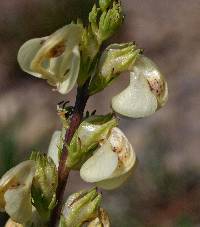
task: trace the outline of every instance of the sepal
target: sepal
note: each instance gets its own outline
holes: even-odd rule
[[[86,119],[81,123],[79,127],[75,133],[69,146],[68,145],[68,150],[67,167],[70,168],[75,169],[79,169],[83,162],[91,156],[93,151],[97,147],[99,143],[107,137],[111,129],[117,125],[117,121],[115,117],[111,114],[107,114],[109,115],[101,116],[92,116]]]
[[[105,49],[100,59],[98,66],[98,71],[96,75],[93,78],[90,84],[89,89],[91,95],[96,93],[102,90],[112,82],[114,78],[115,78],[121,73],[127,71],[131,69],[134,63],[140,54],[140,49],[136,49],[136,47],[134,43],[125,43],[123,44],[112,44]]]
[[[33,152],[30,158],[36,162],[36,171],[35,175],[33,179],[33,183],[31,191],[32,192],[33,204],[36,208],[41,217],[45,220],[49,220],[48,219],[52,210],[56,204],[56,191],[58,179],[57,174],[57,169],[52,159],[43,154],[41,154],[38,152]]]
[[[84,223],[93,219],[97,217],[100,206],[102,195],[97,192],[96,188],[88,191],[80,191],[82,192],[72,194],[68,199],[64,206],[62,210],[62,216],[59,227],[81,227]]]

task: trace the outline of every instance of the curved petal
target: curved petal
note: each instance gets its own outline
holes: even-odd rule
[[[128,87],[112,99],[112,106],[113,110],[122,115],[129,117],[136,118],[149,116],[155,112],[158,106],[156,97],[155,96],[151,91],[147,82],[143,75],[131,72],[130,75],[130,83]]]
[[[72,51],[72,56],[70,57],[70,61],[68,65],[69,69],[68,73],[66,74],[66,78],[63,82],[59,83],[57,83],[57,87],[58,91],[62,94],[65,94],[71,91],[76,83],[76,82],[78,78],[80,66],[80,54],[78,46],[75,46]],[[67,67],[66,71],[68,69]]]
[[[52,136],[51,139],[48,150],[48,156],[51,157],[54,162],[56,166],[57,168],[59,164],[59,149],[61,145],[62,139],[62,132],[60,131],[55,131]]]
[[[23,223],[27,221],[31,216],[32,212],[31,195],[31,188],[32,182],[35,172],[35,162],[30,160],[23,162],[9,170],[1,179],[0,182],[0,201],[1,209],[6,211],[10,216],[13,220],[19,223]]]
[[[106,179],[110,177],[117,167],[118,163],[118,158],[117,154],[112,151],[112,148],[110,143],[108,142],[106,142],[95,152],[93,156],[88,159],[82,166],[80,170],[80,174],[81,178],[87,182],[97,182]]]
[[[117,177],[106,179],[108,180],[104,180],[96,183],[97,186],[106,190],[110,190],[120,187],[127,179],[131,174],[132,172],[133,166],[128,172],[124,174]]]
[[[110,177],[111,178],[119,177],[120,176],[127,173],[135,164],[136,160],[136,156],[132,146],[125,135],[119,128],[115,127],[111,130],[111,131],[110,135],[108,139],[108,140],[112,146],[113,151],[117,154],[118,158],[118,166]]]
[[[18,52],[17,59],[19,64],[23,71],[27,72],[27,73],[39,78],[40,78],[44,77],[39,73],[36,72],[31,69],[31,63],[33,59],[41,47],[43,43],[46,39],[48,37],[43,37],[45,38],[36,38],[29,40],[23,44],[20,48]]]
[[[144,117],[148,116],[152,114],[161,107],[164,106],[167,101],[168,97],[168,90],[167,83],[164,78],[164,77],[159,70],[155,64],[148,58],[142,55],[136,60],[136,62],[130,74],[130,83],[128,87],[112,99],[112,108],[118,113],[125,116],[135,118]]]

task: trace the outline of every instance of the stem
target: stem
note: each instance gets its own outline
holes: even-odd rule
[[[58,173],[58,186],[56,192],[57,204],[53,210],[52,213],[49,224],[48,226],[52,227],[56,227],[57,224],[60,218],[60,216],[62,208],[63,200],[65,189],[67,182],[70,170],[66,166],[67,155],[68,153],[66,144],[69,145],[74,134],[81,122],[83,117],[83,113],[88,99],[89,98],[88,91],[88,80],[83,86],[83,87],[77,89],[77,94],[74,109],[73,114],[71,117],[70,124],[68,130],[66,131],[65,138],[65,144],[63,145],[61,157],[59,162]]]

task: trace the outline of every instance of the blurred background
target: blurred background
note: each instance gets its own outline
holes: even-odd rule
[[[145,54],[151,58],[159,65],[166,77],[169,87],[169,100],[166,106],[151,117],[135,120],[121,119],[120,125],[133,145],[138,158],[138,166],[127,184],[113,192],[104,192],[104,205],[110,214],[113,227],[200,227],[200,88],[200,0],[122,0],[125,13],[125,23],[121,29],[110,42],[123,42],[136,41],[139,48],[144,48]],[[74,100],[75,90],[65,97],[55,92],[43,81],[29,76],[20,70],[16,58],[19,47],[30,38],[46,36],[65,24],[78,17],[86,20],[94,1],[82,0],[0,0],[0,175],[19,162],[28,158],[32,149],[37,148],[46,153],[52,132],[60,128],[60,123],[56,113],[56,104],[63,100]],[[110,111],[109,102],[112,96],[124,88],[128,84],[127,75],[123,75],[103,92],[91,98],[88,103],[87,110],[97,109],[99,115]],[[69,181],[67,194],[88,186],[80,180],[78,173],[72,173]],[[7,217],[0,213],[0,227],[4,223]]]

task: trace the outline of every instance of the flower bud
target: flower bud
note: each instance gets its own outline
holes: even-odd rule
[[[122,72],[129,70],[130,70],[135,61],[140,53],[140,50],[135,48],[137,47],[132,43],[126,43],[122,44],[112,44],[106,48],[101,57],[100,60],[98,68],[98,73],[93,79],[90,85],[90,93],[93,94],[103,89],[118,75]]]
[[[65,94],[69,92],[74,86],[78,77],[80,62],[79,44],[81,39],[82,29],[82,25],[71,24],[65,26],[57,31],[51,35],[46,37],[32,39],[24,43],[20,49],[18,53],[18,60],[19,64],[24,71],[34,76],[39,78],[46,79],[49,84],[57,87],[57,89],[61,94]]]
[[[103,188],[108,189],[112,189],[117,187],[121,185],[127,178],[130,174],[133,167],[136,159],[134,151],[131,145],[126,137],[121,130],[117,128],[113,128],[110,133],[110,136],[101,143],[101,147],[97,149],[94,153],[82,166],[80,170],[80,174],[81,178],[87,182],[94,183]]]
[[[98,217],[97,217],[89,223],[87,227],[110,227],[110,223],[108,215],[104,209],[100,208],[98,215]]]
[[[101,116],[92,116],[88,118],[82,122],[74,135],[70,144],[68,148],[68,153],[67,166],[70,168],[79,169],[82,164],[91,154],[101,141],[105,139],[109,133],[111,129],[117,125],[117,121],[115,117],[114,118],[112,114],[107,114],[109,115]]]
[[[41,217],[45,220],[48,220],[51,211],[55,205],[56,201],[56,196],[57,180],[58,182],[57,175],[57,170],[55,165],[52,159],[51,158],[37,152],[33,152],[30,158],[36,162],[36,170],[35,175],[33,179],[32,192],[33,203]]]
[[[112,106],[113,110],[122,115],[135,118],[144,117],[148,116],[152,114],[160,108],[166,104],[168,97],[168,90],[167,83],[157,67],[150,59],[144,56],[140,56],[137,60],[130,74],[130,83],[128,87],[112,99]]]
[[[112,1],[113,0],[99,0],[99,5],[102,11],[108,10],[106,9],[111,5]]]
[[[100,206],[101,200],[101,194],[98,193],[96,189],[91,189],[93,190],[86,191],[82,191],[78,193],[76,193],[70,196],[67,201],[63,208],[62,213],[62,217],[60,221],[60,227],[68,226],[73,227],[81,227],[84,223],[93,219],[97,217]]]
[[[113,2],[112,7],[106,10],[110,4],[111,2],[108,0],[103,0],[105,1],[100,1],[100,4],[101,10],[94,5],[89,15],[89,20],[92,31],[95,35],[97,39],[99,44],[100,44],[107,39],[113,35],[118,29],[121,25],[123,21],[122,9],[120,3],[115,1]]]
[[[101,16],[99,22],[99,36],[102,41],[106,40],[107,39],[113,35],[119,28],[121,25],[123,21],[123,17],[122,10],[120,3],[114,1],[112,6],[113,7],[107,10],[109,11],[104,11]]]
[[[31,193],[31,188],[32,182],[35,172],[35,162],[30,160],[21,163],[11,169],[1,178],[0,183],[0,207],[1,211],[6,211],[13,221],[22,224],[26,222],[30,219],[31,219],[32,214]]]

